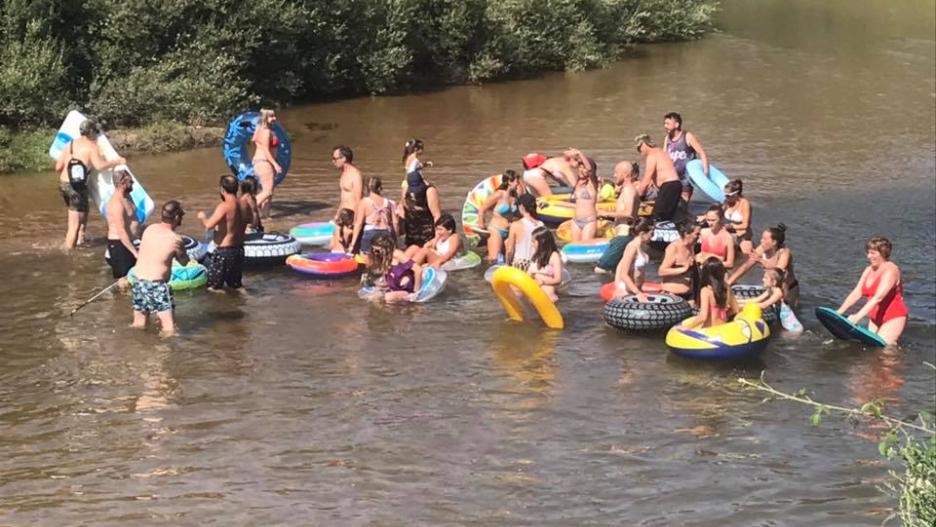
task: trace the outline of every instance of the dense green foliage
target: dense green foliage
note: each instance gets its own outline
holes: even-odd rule
[[[597,66],[621,54],[630,43],[695,38],[707,30],[716,2],[709,0],[249,0],[0,0],[0,127],[17,128],[57,124],[69,107],[81,107],[109,121],[111,125],[140,125],[163,119],[193,124],[218,121],[245,107],[366,93],[384,93],[432,83],[477,82],[550,70],[581,69]]]

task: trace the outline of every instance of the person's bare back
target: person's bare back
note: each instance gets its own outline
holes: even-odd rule
[[[174,257],[183,265],[189,263],[182,237],[173,230],[172,226],[166,223],[157,223],[146,228],[141,239],[137,262],[134,273],[137,278],[150,281],[169,281],[172,261]]]
[[[672,161],[666,153],[661,148],[653,147],[648,150],[646,162],[646,176],[650,183],[660,188],[663,184],[672,181],[679,181],[678,175]]]
[[[206,224],[207,228],[214,229],[213,241],[217,247],[237,247],[243,244],[245,231],[247,223],[243,220],[242,205],[231,195],[225,195],[224,201],[219,204]]]

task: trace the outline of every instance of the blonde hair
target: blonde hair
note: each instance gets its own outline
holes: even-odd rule
[[[259,123],[264,126],[269,126],[271,118],[275,117],[276,113],[273,109],[262,108],[259,112]]]

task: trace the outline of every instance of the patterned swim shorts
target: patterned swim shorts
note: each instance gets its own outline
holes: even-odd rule
[[[136,279],[132,286],[132,305],[134,310],[143,313],[156,313],[174,310],[175,306],[171,291],[167,282],[163,281],[153,281]]]

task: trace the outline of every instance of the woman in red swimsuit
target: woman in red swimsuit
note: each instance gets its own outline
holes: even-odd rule
[[[867,257],[870,264],[864,271],[857,285],[837,310],[842,315],[862,297],[868,298],[864,306],[857,312],[848,317],[851,322],[856,324],[866,316],[869,318],[869,330],[875,333],[891,345],[896,343],[906,326],[908,310],[903,298],[903,289],[900,268],[889,260],[892,249],[892,243],[884,237],[873,237],[866,244]]]

